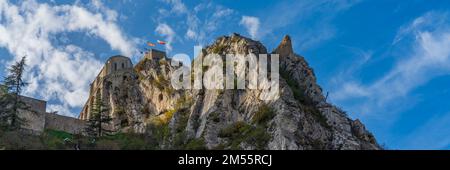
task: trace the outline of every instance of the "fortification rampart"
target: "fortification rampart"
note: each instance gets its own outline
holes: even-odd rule
[[[85,121],[75,118],[59,115],[52,113],[46,113],[46,106],[47,102],[40,100],[27,97],[21,96],[21,100],[30,108],[27,110],[21,110],[18,116],[25,120],[25,124],[21,127],[30,131],[37,134],[41,134],[43,132],[47,129],[63,131],[74,134],[81,134],[86,125]]]

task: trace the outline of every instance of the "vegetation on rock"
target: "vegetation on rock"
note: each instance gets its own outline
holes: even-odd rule
[[[265,148],[268,142],[271,138],[271,136],[267,133],[265,128],[261,126],[253,126],[242,121],[240,121],[232,124],[226,127],[220,131],[218,136],[222,138],[224,138],[228,140],[225,146],[229,146],[229,149],[237,150],[240,149],[242,144],[247,144],[256,147],[254,148],[260,150],[265,149]]]
[[[85,129],[85,131],[89,136],[94,137],[99,137],[103,136],[112,132],[111,129],[107,128],[108,124],[112,121],[112,119],[109,114],[108,109],[108,108],[102,100],[100,95],[97,95],[93,106],[91,109],[91,116],[88,120],[87,125]]]
[[[19,110],[26,111],[24,110],[31,111],[29,107],[22,101],[20,95],[23,88],[28,84],[22,79],[26,65],[26,57],[23,57],[22,59],[14,64],[8,69],[8,73],[3,82],[2,81],[3,85],[0,86],[0,126],[5,127],[12,129],[19,129],[22,125],[26,124],[26,120],[25,120],[19,116]]]
[[[328,124],[327,119],[324,115],[322,115],[311,98],[307,95],[305,94],[306,90],[307,89],[299,85],[296,81],[291,78],[290,77],[288,73],[284,71],[281,71],[280,76],[285,80],[292,91],[295,99],[301,104],[303,110],[307,113],[311,114],[315,119],[317,121],[324,127],[328,129],[332,127]]]

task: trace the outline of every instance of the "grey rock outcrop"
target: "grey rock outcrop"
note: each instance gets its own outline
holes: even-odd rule
[[[127,118],[120,118],[116,124],[116,128],[122,128],[141,133],[149,133],[147,129],[154,124],[166,125],[170,132],[165,138],[161,148],[177,148],[176,145],[189,145],[194,141],[199,141],[209,149],[244,149],[248,150],[257,149],[290,150],[319,149],[381,149],[374,137],[359,120],[352,120],[339,108],[327,102],[321,88],[317,83],[313,70],[302,56],[295,53],[289,36],[285,36],[278,47],[273,50],[270,54],[279,54],[280,62],[280,98],[272,101],[265,101],[258,99],[263,91],[254,89],[214,90],[175,90],[170,85],[170,75],[176,68],[170,65],[170,58],[146,58],[136,65],[134,69],[135,73],[122,81],[122,85],[114,85],[108,90],[109,104],[112,108],[122,107]],[[213,43],[202,50],[200,55],[205,56],[214,52],[224,58],[226,54],[239,54],[246,55],[252,53],[256,55],[269,53],[265,46],[259,42],[242,36],[238,34],[220,37]]]

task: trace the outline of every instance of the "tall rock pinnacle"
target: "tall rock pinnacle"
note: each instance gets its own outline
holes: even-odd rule
[[[276,53],[280,55],[281,56],[286,56],[293,53],[293,50],[290,36],[289,35],[285,35],[283,39],[279,45],[274,51],[273,53]]]

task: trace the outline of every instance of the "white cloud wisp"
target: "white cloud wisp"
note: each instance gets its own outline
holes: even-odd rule
[[[41,98],[52,102],[50,109],[58,108],[60,114],[71,116],[77,116],[78,113],[70,113],[71,109],[83,106],[84,102],[88,95],[89,84],[102,66],[102,62],[96,59],[92,52],[85,51],[69,40],[67,45],[63,45],[51,42],[58,35],[74,32],[80,32],[104,40],[113,50],[117,50],[125,55],[130,56],[135,48],[134,44],[121,30],[115,22],[117,16],[112,10],[108,10],[99,3],[94,4],[98,9],[94,12],[85,7],[80,6],[76,4],[72,5],[55,5],[44,3],[39,3],[33,0],[21,2],[17,4],[13,4],[6,0],[0,0],[0,48],[5,48],[15,58],[8,63],[10,63],[26,55],[28,59],[29,72],[25,76],[26,80],[31,83],[25,91],[25,95]]]
[[[250,16],[243,16],[240,22],[241,25],[244,25],[247,30],[247,31],[251,37],[252,38],[257,38],[257,36],[259,29],[260,23],[259,18]]]

